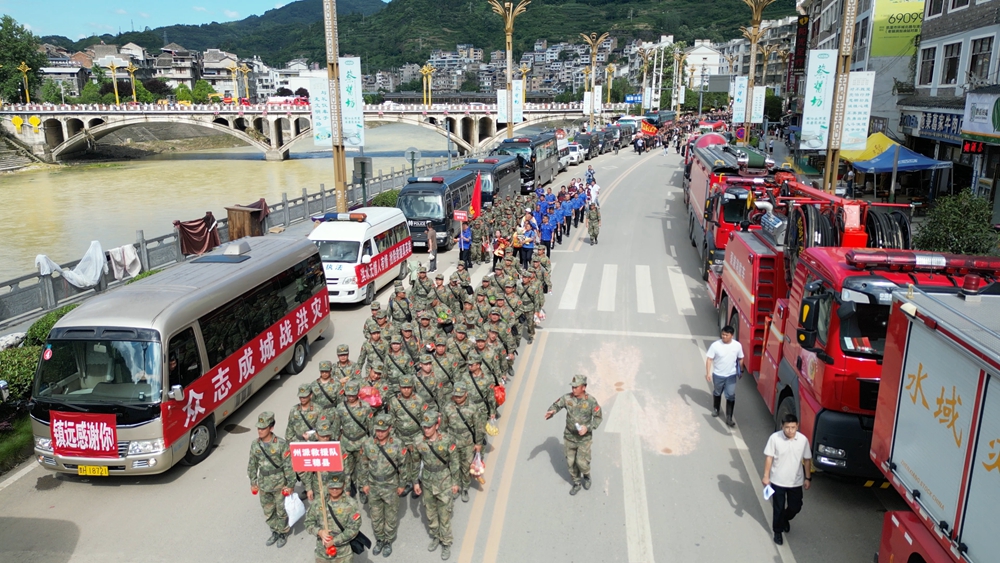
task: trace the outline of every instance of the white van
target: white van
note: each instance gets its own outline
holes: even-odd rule
[[[396,279],[404,280],[409,273],[407,259],[412,255],[412,244],[405,216],[399,208],[367,207],[357,209],[349,213],[330,213],[312,218],[315,225],[308,238],[316,244],[322,261],[331,303],[355,303],[361,301],[369,304],[373,301],[378,290]]]

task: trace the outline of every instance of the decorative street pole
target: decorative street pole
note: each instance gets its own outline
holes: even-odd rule
[[[424,104],[427,109],[432,105],[432,75],[437,69],[429,64],[425,64],[420,70],[423,78],[424,100]]]
[[[703,64],[701,71],[701,81],[699,91],[699,109],[698,111],[699,119],[701,119],[702,113],[703,101],[703,97],[706,87],[707,70],[705,65]]]
[[[776,44],[770,44],[766,45],[758,46],[758,50],[762,54],[764,58],[762,72],[762,85],[766,87],[768,83],[768,78],[767,78],[770,60],[771,60],[771,55],[777,53],[780,49],[780,45]]]
[[[641,47],[636,50],[638,55],[642,61],[642,65],[641,66],[643,74],[642,87],[642,100],[641,109],[646,109],[648,104],[650,104],[652,96],[651,91],[647,97],[647,77],[650,58],[652,55],[652,50]]]
[[[339,40],[337,23],[336,0],[323,0],[324,19],[329,87],[331,128],[333,149],[332,154],[334,163],[334,185],[336,196],[337,212],[348,212],[346,169],[346,156],[343,138],[343,132],[341,94],[339,71]]]
[[[240,96],[239,93],[239,87],[238,74],[239,68],[234,62],[231,66],[227,67],[227,71],[228,69],[233,82],[234,90],[232,98],[232,102],[234,105],[238,105]]]
[[[528,89],[527,88],[527,75],[531,72],[532,68],[526,64],[522,64],[519,70],[521,74],[522,82],[522,98],[526,103]]]
[[[514,119],[512,83],[513,81],[512,42],[513,27],[515,18],[525,12],[531,0],[519,0],[516,8],[511,1],[500,2],[500,0],[488,0],[494,12],[504,18],[506,43],[507,112],[507,138],[513,138]]]
[[[606,73],[605,84],[607,91],[607,103],[610,104],[611,102],[611,92],[613,84],[613,74],[617,68],[612,64],[608,64],[605,68]]]
[[[111,70],[112,74],[112,79],[114,90],[115,95],[116,105],[120,105],[119,93],[117,83],[117,69],[120,68],[116,63],[116,59],[111,59],[110,63],[106,66]]]
[[[132,93],[132,99],[133,103],[138,103],[135,84],[135,78],[134,74],[139,68],[134,65],[130,59],[128,66],[125,69],[130,77],[130,81]]]
[[[591,71],[590,67],[583,67],[582,71],[584,75],[585,79],[584,83],[585,87],[585,92],[590,92],[590,77]]]
[[[609,37],[609,33],[605,32],[599,36],[593,32],[588,35],[581,33],[581,36],[590,48],[591,52],[590,79],[593,81],[591,85],[590,112],[590,131],[594,131],[595,114],[596,82],[597,72],[596,65],[597,51],[600,45]],[[600,104],[600,99],[596,101]]]
[[[742,0],[752,11],[751,28],[740,27],[741,33],[750,41],[750,68],[747,89],[747,99],[744,126],[746,132],[744,140],[745,146],[749,141],[749,136],[753,97],[754,79],[756,71],[756,61],[757,45],[760,38],[766,30],[761,28],[762,14],[763,10],[776,0]]]
[[[245,96],[250,103],[250,92],[248,80],[248,74],[252,72],[252,69],[246,65],[245,61],[238,69],[243,76],[244,88]]]
[[[829,131],[824,172],[824,190],[830,193],[834,193],[836,183],[844,116],[846,110],[847,94],[851,60],[851,52],[854,38],[857,13],[857,1],[849,0],[843,3],[843,11],[841,19],[842,24],[835,79],[834,97],[829,125]]]
[[[26,103],[30,104],[30,95],[27,74],[28,71],[33,70],[29,67],[28,67],[25,61],[22,61],[20,65],[16,69],[21,72],[23,76],[25,95]]]
[[[676,93],[676,110],[677,114],[680,114],[684,96],[684,78],[683,80],[684,68],[688,54],[689,53],[683,53],[675,52],[675,67],[674,82]]]

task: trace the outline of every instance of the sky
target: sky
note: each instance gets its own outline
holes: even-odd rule
[[[60,35],[76,40],[94,35],[131,31],[177,24],[201,24],[239,20],[287,4],[289,0],[184,0],[129,2],[121,0],[0,0],[0,14],[9,15],[39,36]]]

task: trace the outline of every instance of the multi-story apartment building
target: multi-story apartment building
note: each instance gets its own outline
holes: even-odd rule
[[[226,97],[247,97],[240,79],[240,73],[236,70],[240,65],[237,55],[213,48],[203,52],[202,79],[208,82],[212,87],[214,91],[219,93]],[[234,93],[234,89],[238,88],[239,92]]]
[[[161,53],[156,57],[154,77],[164,79],[173,89],[183,84],[192,90],[195,82],[201,77],[202,61],[200,51],[191,51],[175,43],[171,43],[161,48]]]

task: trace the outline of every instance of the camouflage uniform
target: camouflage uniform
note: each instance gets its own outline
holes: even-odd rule
[[[474,351],[479,354],[481,361],[481,369],[496,386],[504,383],[504,377],[507,372],[505,363],[506,358],[502,353],[502,346],[497,342],[491,343],[487,340],[482,340],[482,345],[477,341]]]
[[[421,346],[425,351],[428,344],[433,344],[439,336],[444,334],[433,320],[433,315],[425,310],[420,316],[420,321],[414,329],[414,334],[420,343]],[[425,325],[424,320],[430,321]]]
[[[430,406],[413,387],[418,384],[413,375],[405,375],[400,380],[400,387],[413,389],[409,398],[403,397],[401,392],[388,400],[388,410],[391,417],[392,426],[403,445],[411,449],[420,434],[420,417]],[[416,482],[417,472],[417,466],[411,458],[405,466],[401,468],[401,486],[408,487]]]
[[[477,291],[475,299],[473,303],[473,311],[479,318],[481,323],[488,319],[489,312],[492,306],[489,302],[489,293],[487,290],[479,289]]]
[[[415,372],[414,365],[409,353],[404,349],[402,339],[400,335],[393,335],[390,344],[383,367],[384,367],[384,372],[383,376],[388,384],[391,395],[397,393],[399,388],[399,379],[405,375],[411,375]],[[398,352],[393,352],[393,346],[398,343],[401,346]]]
[[[468,329],[464,321],[460,319],[456,323],[456,327],[452,333],[452,337],[447,344],[447,351],[458,363],[459,369],[465,369],[467,365],[467,359],[469,354],[474,348],[474,344],[468,337]]]
[[[349,361],[349,347],[345,343],[337,346],[338,363],[333,364],[333,376],[341,385],[341,393],[344,385],[350,379],[355,377],[356,371],[361,368],[354,363]],[[338,360],[346,356],[346,363],[342,363]],[[338,398],[338,403],[341,401]]]
[[[266,545],[271,545],[277,542],[281,548],[286,542],[285,535],[289,533],[288,517],[284,507],[284,499],[282,489],[294,487],[296,479],[291,467],[289,449],[286,441],[273,434],[271,441],[265,442],[259,439],[253,441],[250,448],[248,474],[252,488],[258,489],[258,493],[267,524],[272,529],[272,535]],[[273,428],[275,422],[273,412],[264,411],[258,416],[257,429]]]
[[[317,563],[324,562],[345,563],[355,558],[349,542],[359,534],[362,524],[360,508],[356,502],[346,494],[342,494],[337,500],[333,500],[327,495],[311,504],[305,520],[305,527],[309,534],[317,536],[315,555]],[[321,530],[325,529],[323,510],[327,510],[327,518],[330,528],[329,532],[333,537],[333,544],[337,550],[336,555],[332,557],[328,555],[322,540],[318,535]],[[344,489],[347,484],[346,480],[342,474],[332,474],[329,482],[323,480],[328,489]]]
[[[342,385],[337,378],[332,377],[333,363],[329,361],[321,361],[319,365],[321,377],[311,383],[312,398],[312,402],[321,412],[325,414],[335,408],[339,400],[342,389]],[[323,373],[330,374],[325,380],[322,376]],[[338,351],[345,345],[339,345]]]
[[[342,473],[327,471],[322,473],[322,477],[323,487],[320,486],[319,472],[311,471],[301,473],[301,479],[306,490],[314,493],[313,502],[319,502],[325,493],[324,489],[329,482],[332,475]],[[338,440],[340,436],[340,429],[339,420],[336,416],[332,417],[322,416],[317,425],[317,437],[319,442],[326,442]]]
[[[285,436],[285,440],[289,442],[308,441],[315,440],[315,432],[317,424],[322,414],[322,410],[310,402],[308,406],[296,405],[290,409],[288,419]],[[298,395],[300,399],[312,396],[312,384],[303,384],[299,386]]]
[[[494,416],[497,411],[496,401],[493,389],[494,385],[493,378],[483,372],[481,367],[482,359],[478,353],[474,352],[470,354],[469,363],[469,368],[463,376],[462,381],[464,382],[469,393],[469,400],[474,404],[483,408],[486,412],[488,417]],[[475,365],[479,366],[473,372]]]
[[[483,408],[474,404],[468,400],[468,390],[465,383],[454,386],[453,397],[458,398],[465,398],[464,402],[460,405],[453,400],[446,404],[441,412],[442,430],[449,432],[456,442],[456,453],[460,459],[463,470],[459,477],[459,485],[463,501],[468,503],[468,491],[471,481],[471,477],[468,470],[474,457],[476,445],[483,447],[487,442],[485,427],[487,416]]]
[[[377,325],[377,321],[376,318],[378,313],[381,309],[381,305],[379,301],[375,301],[370,304],[371,316],[365,320],[363,327],[363,333],[366,340],[370,337],[371,328]]]
[[[590,476],[591,444],[594,431],[600,426],[603,416],[601,409],[596,399],[588,394],[582,399],[575,398],[570,392],[558,399],[549,407],[548,412],[555,413],[565,408],[567,412],[564,434],[564,449],[569,469],[574,485],[571,490],[571,494],[578,492],[582,482],[583,488],[590,489]],[[577,374],[573,379],[571,385],[575,387],[587,384],[587,377]],[[579,435],[577,425],[586,427],[588,432],[583,436]]]
[[[540,309],[541,291],[541,285],[533,281],[530,271],[524,270],[525,282],[521,287],[519,296],[522,306],[522,310],[525,317],[523,324],[528,343],[532,342],[535,335],[535,312]]]
[[[400,327],[400,334],[404,350],[406,351],[411,361],[415,364],[419,361],[419,357],[423,352],[421,349],[419,340],[413,330],[413,323],[405,322]],[[409,331],[409,335],[405,334]]]
[[[464,264],[460,262],[457,266],[457,271],[452,275],[457,277],[459,281],[459,286],[463,289],[466,299],[472,295],[471,273],[465,268]]]
[[[385,371],[384,366],[381,362],[376,362],[371,365],[368,373],[364,379],[360,381],[361,390],[366,392],[361,394],[377,392],[382,401],[382,406],[375,410],[385,410],[385,402],[394,392],[391,385],[383,375]]]
[[[403,323],[416,321],[416,312],[410,301],[405,295],[405,291],[401,283],[398,281],[394,287],[394,295],[389,299],[388,309],[391,321],[398,327],[401,327]],[[402,293],[403,297],[398,296]]]
[[[388,345],[383,336],[387,337],[390,335],[383,335],[381,328],[377,326],[373,328],[373,334],[379,334],[378,340],[370,339],[365,342],[362,347],[361,352],[355,365],[355,369],[354,378],[358,378],[363,377],[365,364],[370,364],[374,362],[384,362],[386,354],[388,350]]]
[[[420,368],[415,375],[414,387],[417,394],[423,398],[426,404],[436,407],[438,406],[441,384],[433,367],[435,364],[431,354],[422,354],[420,361],[421,370]],[[433,366],[429,373],[425,372],[421,366],[428,365]]]
[[[386,549],[385,557],[391,554],[391,545],[397,538],[398,517],[400,502],[399,491],[403,486],[403,472],[408,457],[406,445],[389,434],[385,443],[380,443],[375,435],[363,440],[361,452],[361,469],[359,473],[364,486],[369,487],[368,493],[370,513],[374,534],[377,542],[372,555],[377,555]],[[392,416],[381,412],[374,420],[374,431],[388,431],[392,428]]]
[[[355,482],[356,477],[355,472],[360,459],[361,441],[370,434],[371,419],[373,415],[371,407],[366,403],[360,400],[351,406],[346,399],[338,405],[336,409],[337,416],[341,429],[341,440],[344,472],[348,490]],[[352,379],[345,387],[345,394],[347,398],[356,397],[360,389],[360,382]]]
[[[458,361],[450,354],[446,350],[446,339],[439,339],[438,343],[444,343],[445,350],[436,350],[432,357],[435,374],[440,385],[437,400],[437,404],[442,404],[450,399],[454,383],[457,382],[461,374]],[[435,348],[441,348],[440,345]]]
[[[425,276],[427,271],[426,267],[421,267],[418,273],[418,276],[411,285],[409,299],[418,312],[424,310],[429,306],[431,297],[433,294],[433,282]]]
[[[513,354],[517,351],[517,346],[513,335],[505,322],[499,319],[494,321],[492,315],[502,316],[500,308],[492,307],[490,313],[490,317],[483,326],[487,331],[495,331],[504,348],[504,354],[509,355]]]
[[[413,452],[423,464],[423,475],[421,479],[422,497],[429,524],[429,531],[432,541],[428,550],[433,551],[439,543],[444,547],[442,558],[447,558],[453,540],[451,523],[454,501],[452,487],[457,487],[461,472],[468,469],[462,467],[460,456],[455,454],[456,446],[453,438],[446,433],[439,433],[436,437],[429,439],[423,436],[415,444]],[[437,411],[424,411],[421,426],[425,428],[431,428],[438,422],[439,416]]]
[[[601,217],[600,212],[598,207],[592,204],[586,214],[589,238],[590,238],[591,245],[596,244],[598,239],[600,229]]]
[[[446,305],[454,312],[460,312],[464,310],[464,304],[467,300],[469,296],[460,284],[460,279],[457,272],[450,275],[449,284],[444,287],[447,289],[447,301],[441,301]]]

